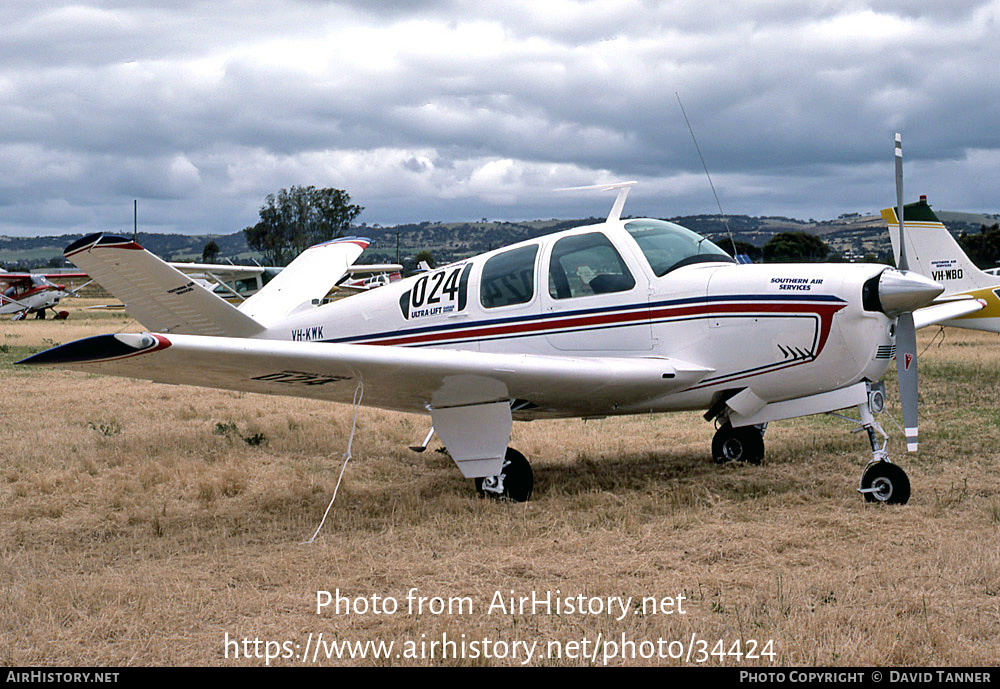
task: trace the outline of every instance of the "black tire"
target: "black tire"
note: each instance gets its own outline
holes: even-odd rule
[[[475,484],[476,490],[480,497],[488,497],[499,500],[508,500],[512,502],[524,502],[530,499],[533,491],[533,471],[527,459],[518,450],[508,447],[506,451],[503,467],[501,473],[503,480],[503,494],[483,489],[484,478],[475,478]]]
[[[727,422],[720,426],[713,439],[712,446],[712,452],[714,461],[719,464],[735,461],[756,465],[760,465],[764,457],[764,442],[759,428],[755,426],[749,426],[734,428]]]
[[[876,492],[863,492],[865,502],[889,504],[905,504],[909,499],[911,490],[908,478],[904,470],[897,465],[889,462],[881,461],[871,465],[865,470],[861,482],[861,489],[877,488]]]

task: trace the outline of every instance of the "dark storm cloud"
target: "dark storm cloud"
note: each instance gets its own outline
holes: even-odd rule
[[[993,47],[999,3],[784,2],[707,4],[688,2],[329,3],[287,2],[28,4],[0,8],[0,194],[0,233],[100,230],[130,217],[131,198],[138,198],[151,227],[192,232],[231,232],[253,222],[264,195],[297,183],[344,187],[364,206],[367,222],[490,217],[519,218],[603,212],[609,200],[550,193],[551,188],[638,177],[629,210],[649,214],[712,212],[714,203],[674,94],[679,92],[728,211],[818,217],[878,208],[891,198],[891,134],[902,129],[910,176],[947,207],[996,210],[995,189],[982,179],[998,167],[1000,78]]]

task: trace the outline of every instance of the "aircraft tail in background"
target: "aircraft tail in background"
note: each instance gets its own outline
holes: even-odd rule
[[[927,203],[926,196],[921,195],[919,202],[904,205],[905,239],[910,269],[919,272],[945,286],[945,292],[936,300],[940,302],[962,299],[979,299],[986,303],[983,308],[967,315],[943,322],[943,325],[996,332],[1000,332],[1000,277],[986,273],[974,264]],[[895,207],[881,210],[881,215],[887,223],[896,261],[900,253],[899,236],[899,224]]]

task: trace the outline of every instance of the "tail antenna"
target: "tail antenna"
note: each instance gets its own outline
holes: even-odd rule
[[[728,221],[722,208],[708,169],[692,128],[684,109],[678,92],[674,92],[682,113],[703,166],[722,218],[726,228],[733,250],[734,259],[738,252]]]

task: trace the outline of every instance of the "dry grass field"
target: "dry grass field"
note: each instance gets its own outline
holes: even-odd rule
[[[515,423],[512,444],[531,458],[536,477],[534,500],[516,505],[480,500],[443,453],[408,451],[428,430],[425,418],[362,408],[344,483],[323,531],[312,545],[299,545],[315,530],[335,486],[350,427],[350,408],[310,401],[161,385],[61,371],[11,366],[32,351],[92,334],[140,329],[122,313],[74,310],[68,322],[0,321],[4,413],[0,457],[0,665],[262,665],[265,659],[227,656],[225,637],[306,645],[310,633],[339,641],[429,642],[441,638],[539,641],[533,664],[592,664],[594,659],[538,657],[549,641],[626,639],[723,641],[773,639],[774,665],[996,665],[1000,659],[1000,336],[951,329],[932,343],[936,328],[921,333],[921,450],[905,457],[899,430],[883,415],[896,459],[908,470],[914,494],[905,507],[867,506],[854,490],[869,453],[865,438],[837,418],[815,417],[771,424],[764,466],[715,466],[709,455],[713,427],[694,414],[585,421]],[[518,595],[560,590],[560,596],[685,596],[685,615],[629,614],[620,621],[609,615],[486,614],[497,590]],[[316,613],[316,592],[338,589],[352,597],[393,596],[401,605],[395,615]],[[475,607],[464,614],[407,614],[406,595],[415,586],[423,597],[470,597]],[[317,664],[520,664],[521,658],[324,659]],[[682,664],[685,659],[613,659],[608,664]],[[769,665],[769,661],[709,656],[709,664]]]

